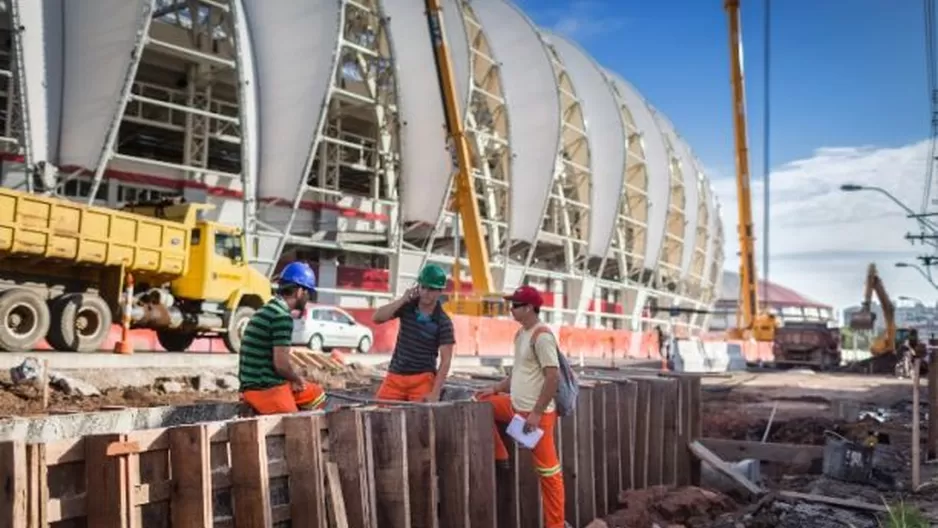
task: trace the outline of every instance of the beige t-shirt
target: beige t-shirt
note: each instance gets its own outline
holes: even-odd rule
[[[529,330],[521,329],[515,340],[514,362],[512,369],[510,384],[510,396],[513,407],[519,411],[529,412],[534,409],[545,381],[543,367],[559,367],[557,343],[550,331],[542,331],[538,337],[535,347],[531,346],[531,337],[536,327]],[[544,411],[549,412],[554,410],[555,405],[552,399]]]

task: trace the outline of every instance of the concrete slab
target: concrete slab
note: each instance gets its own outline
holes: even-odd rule
[[[7,369],[19,365],[29,356],[48,361],[51,370],[96,369],[122,369],[159,368],[174,369],[189,368],[222,369],[238,368],[238,356],[233,354],[205,353],[142,352],[131,355],[123,355],[103,352],[91,353],[34,352],[30,353],[0,353],[0,369]]]

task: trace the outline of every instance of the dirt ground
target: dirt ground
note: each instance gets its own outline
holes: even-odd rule
[[[880,434],[881,451],[872,482],[863,484],[848,483],[823,476],[820,465],[788,467],[767,463],[761,463],[762,485],[769,490],[816,494],[902,508],[919,518],[920,523],[890,524],[887,516],[876,517],[868,512],[834,507],[800,500],[780,499],[770,491],[770,499],[755,506],[737,496],[730,497],[717,491],[690,487],[677,489],[657,488],[626,493],[621,499],[623,509],[604,520],[609,527],[713,528],[768,527],[795,528],[809,526],[813,528],[903,526],[916,527],[938,526],[938,466],[931,464],[922,465],[922,489],[911,492],[911,413],[912,390],[910,381],[861,375],[819,374],[808,371],[741,373],[729,379],[713,378],[704,379],[703,437],[760,441],[775,410],[767,442],[824,446],[827,431],[833,431],[847,438],[862,442],[871,432]],[[865,411],[879,412],[885,419],[883,423],[859,420],[859,414]],[[927,406],[922,403],[922,441],[926,438]],[[928,401],[923,379],[922,401]]]

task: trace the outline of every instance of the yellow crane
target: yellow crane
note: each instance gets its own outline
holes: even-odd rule
[[[739,11],[739,0],[726,0],[724,5],[729,21],[729,38],[736,163],[736,176],[739,223],[738,230],[740,253],[740,294],[736,328],[728,330],[729,337],[736,339],[754,339],[758,341],[774,341],[775,332],[777,321],[774,315],[766,311],[760,311],[757,286],[758,282],[755,264],[755,256],[747,137],[744,81],[741,45],[741,27]]]
[[[494,291],[489,254],[485,239],[475,188],[472,177],[472,157],[461,116],[452,63],[444,31],[442,8],[439,0],[425,0],[430,32],[451,146],[455,152],[457,165],[454,196],[452,202],[458,214],[457,232],[454,236],[459,237],[458,227],[461,223],[464,232],[463,239],[466,245],[473,290],[471,295],[461,294],[460,282],[459,251],[457,253],[453,271],[454,291],[445,308],[452,313],[468,315],[481,315],[492,316],[505,313],[505,304],[500,293]]]

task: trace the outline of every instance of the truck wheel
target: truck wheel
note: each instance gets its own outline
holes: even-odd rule
[[[32,351],[49,331],[51,317],[48,305],[45,300],[31,290],[16,288],[5,292],[0,297],[0,350],[7,351]]]
[[[51,324],[47,339],[52,347],[59,351],[80,352],[98,351],[106,340],[112,327],[112,313],[106,302],[99,295],[86,293],[70,293],[57,298],[52,304],[52,313],[55,324]]]
[[[185,352],[192,344],[196,338],[196,334],[169,330],[159,330],[156,332],[158,342],[162,348],[169,352]]]
[[[249,320],[254,314],[256,310],[249,306],[239,306],[231,315],[229,319],[226,332],[223,338],[224,343],[229,352],[236,354],[240,352],[241,344],[244,330]]]

